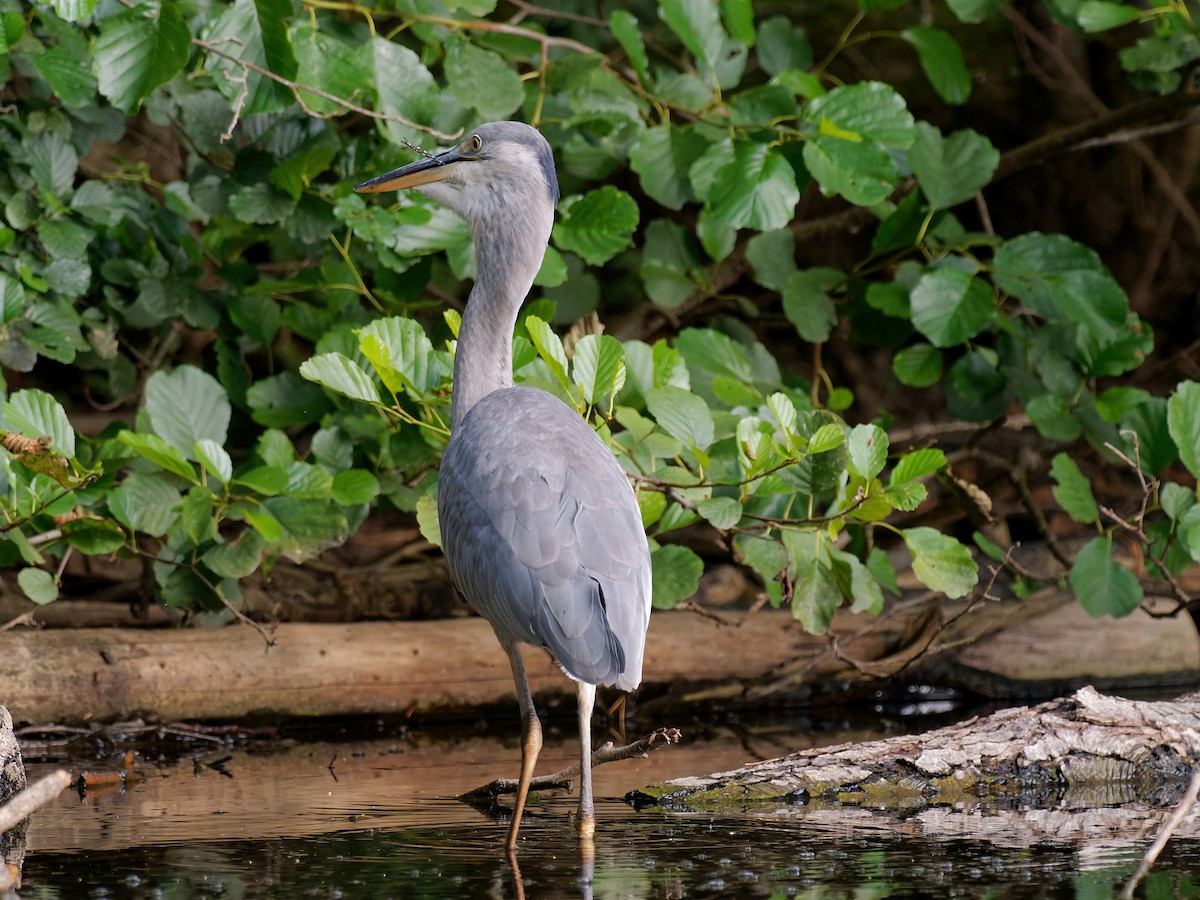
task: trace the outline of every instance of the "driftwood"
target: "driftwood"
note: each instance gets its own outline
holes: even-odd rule
[[[28,722],[111,720],[143,715],[159,720],[240,719],[258,713],[276,716],[363,714],[469,714],[512,699],[511,673],[488,625],[478,617],[446,620],[317,625],[298,623],[275,625],[270,649],[253,629],[91,629],[0,632],[0,683],[16,720]],[[757,704],[824,685],[897,675],[962,686],[996,696],[1047,696],[1047,686],[1063,691],[1090,683],[1111,689],[1155,685],[1194,685],[1200,673],[1200,640],[1187,619],[1155,619],[1138,612],[1123,620],[1089,618],[1068,595],[1048,590],[1019,603],[982,603],[972,607],[907,601],[880,618],[839,611],[827,636],[807,635],[786,610],[722,611],[719,618],[682,610],[654,613],[649,634],[640,709],[648,718],[667,719],[669,710],[706,702]],[[570,684],[542,653],[526,652],[532,686],[542,704],[571,697]]]
[[[1046,804],[1038,798],[1069,807],[1094,807],[1146,798],[1177,800],[1200,755],[1200,693],[1165,702],[1134,701],[1103,695],[1088,686],[1065,698],[1028,708],[1008,709],[917,736],[899,736],[873,742],[812,749],[708,776],[677,779],[635,791],[630,800],[689,810],[741,810],[765,804],[920,808],[929,805],[954,809],[988,803]]]
[[[608,763],[631,759],[643,759],[655,750],[678,743],[682,735],[677,728],[660,728],[636,741],[620,746],[608,742],[593,751],[591,757],[591,765],[593,769]],[[472,804],[487,805],[493,804],[499,796],[518,793],[519,778],[498,778],[487,784],[459,795],[458,799]],[[533,777],[528,788],[532,791],[555,789],[571,791],[580,772],[580,764],[578,760],[556,773]]]

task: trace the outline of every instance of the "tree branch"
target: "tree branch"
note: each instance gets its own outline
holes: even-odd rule
[[[611,762],[633,758],[645,758],[651,751],[679,742],[682,733],[677,728],[660,728],[641,739],[617,748],[610,742],[595,750],[590,758],[592,768]],[[501,778],[461,795],[458,799],[473,803],[493,801],[501,795],[517,793],[519,783],[517,779]],[[554,774],[534,777],[530,784],[530,790],[564,789],[571,790],[580,770],[579,761]]]

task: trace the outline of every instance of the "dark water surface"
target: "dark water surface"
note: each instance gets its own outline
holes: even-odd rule
[[[296,744],[271,753],[227,749],[163,768],[145,767],[146,780],[121,791],[66,793],[30,825],[22,898],[316,897],[323,898],[593,897],[598,898],[753,897],[857,898],[893,897],[1096,898],[1114,897],[1135,867],[1149,839],[1117,834],[1106,818],[1076,820],[1068,810],[1052,810],[1034,839],[1003,817],[980,810],[928,810],[907,816],[859,811],[850,815],[800,806],[731,816],[633,809],[619,799],[628,790],[673,777],[718,771],[801,746],[802,738],[780,731],[750,735],[716,728],[703,739],[595,770],[598,826],[593,859],[585,859],[569,821],[573,798],[546,794],[527,811],[515,871],[503,850],[505,823],[452,798],[501,775],[514,775],[519,754],[515,739],[415,737],[352,742]],[[1137,896],[1157,898],[1200,897],[1200,840],[1189,837],[1172,841]],[[570,763],[575,741],[549,739],[538,771],[552,771]]]

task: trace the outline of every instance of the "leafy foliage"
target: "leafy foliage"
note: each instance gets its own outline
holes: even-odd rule
[[[261,0],[121,5],[80,1],[27,6],[0,0],[0,83],[21,114],[0,119],[0,363],[14,376],[49,373],[60,394],[25,386],[4,400],[0,551],[33,601],[51,602],[66,553],[139,555],[150,567],[159,601],[224,617],[240,602],[239,581],[279,555],[300,560],[346,539],[378,501],[412,513],[436,544],[436,462],[445,444],[457,315],[433,313],[429,293],[460,296],[476,264],[464,223],[419,195],[369,203],[349,186],[408,157],[411,143],[456,135],[480,120],[517,116],[538,124],[557,150],[564,197],[534,299],[514,335],[515,379],[558,393],[594,425],[633,476],[655,554],[654,604],[672,607],[693,595],[703,561],[677,539],[682,528],[702,524],[726,535],[733,556],[757,573],[772,604],[788,603],[807,629],[823,632],[839,606],[878,611],[896,576],[873,540],[891,533],[911,552],[917,578],[954,598],[976,588],[977,564],[958,539],[903,519],[929,499],[928,481],[949,467],[942,450],[893,448],[883,420],[850,425],[856,398],[817,363],[809,381],[782,367],[762,338],[750,294],[766,295],[801,342],[824,344],[847,319],[886,338],[895,378],[910,389],[940,386],[952,416],[984,425],[1019,405],[1045,439],[1114,447],[1153,478],[1177,463],[1197,475],[1197,385],[1186,381],[1170,399],[1102,390],[1100,380],[1132,372],[1153,349],[1153,337],[1097,254],[1066,235],[973,232],[955,213],[996,179],[1002,158],[987,135],[922,122],[896,85],[832,74],[852,43],[893,38],[894,51],[913,57],[939,102],[961,106],[972,95],[972,56],[956,39],[962,24],[931,25],[908,3],[870,3],[818,56],[799,21],[757,16],[750,1],[644,3],[601,20],[550,17],[503,27],[490,0],[387,8]],[[1083,34],[1130,29],[1120,61],[1138,88],[1173,92],[1200,53],[1200,36],[1186,15],[1119,2],[1050,3],[1055,15]],[[728,294],[737,312],[652,342],[589,333],[565,346],[554,328],[609,305],[679,310]],[[856,207],[870,242],[850,265],[797,266],[797,206],[807,191]],[[1140,602],[1104,533],[1078,558],[1070,580],[1092,612],[1126,614]],[[1162,484],[1163,540],[1200,560],[1200,515],[1177,483]],[[1087,478],[1067,454],[1054,457],[1055,495],[1069,516],[1104,527]],[[139,408],[94,436],[78,433],[60,403],[66,395]],[[996,16],[998,3],[951,2],[961,24]],[[140,162],[132,150],[150,132],[173,160]],[[901,28],[868,32],[882,16],[901,19]],[[1162,549],[1164,572],[1181,561]]]

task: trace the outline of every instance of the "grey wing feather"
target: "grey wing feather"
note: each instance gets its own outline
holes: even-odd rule
[[[502,642],[520,641],[548,648],[571,678],[630,689],[640,684],[645,633],[650,612],[650,569],[648,548],[635,497],[627,480],[608,448],[575,412],[553,396],[533,388],[507,388],[479,400],[457,429],[444,456],[439,479],[439,514],[445,555],[452,579],[469,604],[490,621]]]

